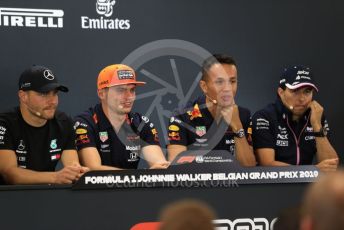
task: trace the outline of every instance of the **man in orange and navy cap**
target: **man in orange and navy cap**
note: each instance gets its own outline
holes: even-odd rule
[[[145,82],[136,81],[136,76],[135,72],[131,67],[121,64],[116,64],[105,67],[99,74],[97,82],[98,96],[100,100],[99,104],[76,117],[74,126],[77,137],[77,146],[80,159],[83,164],[93,170],[136,169],[142,156],[147,161],[151,168],[156,168],[163,169],[169,167],[169,162],[167,162],[160,147],[157,131],[147,117],[131,111],[136,97],[135,91],[137,86],[145,85]]]

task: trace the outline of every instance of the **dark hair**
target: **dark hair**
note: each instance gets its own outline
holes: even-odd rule
[[[339,230],[343,229],[344,223],[344,195],[343,197],[344,189],[344,170],[338,170],[338,171],[331,173],[326,174],[319,178],[316,182],[309,186],[304,195],[303,201],[303,205],[301,211],[301,221],[305,221],[305,219],[310,219],[315,230],[325,230],[329,229],[334,230]]]
[[[223,64],[227,64],[236,66],[236,62],[235,61],[232,57],[225,54],[213,54],[213,55],[209,57],[206,59],[205,60],[202,65],[202,76],[201,80],[206,80],[207,76],[207,73],[211,67],[215,64],[219,63]]]
[[[214,226],[212,222],[216,217],[215,211],[205,203],[201,201],[195,200],[181,200],[168,205],[161,211],[160,219],[162,223],[159,230],[214,230]]]
[[[279,84],[279,86],[278,87],[283,89],[284,91],[286,89],[286,85],[284,84]]]

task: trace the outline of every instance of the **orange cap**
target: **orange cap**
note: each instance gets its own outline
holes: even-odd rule
[[[146,82],[136,81],[136,76],[135,72],[131,67],[121,64],[116,64],[108,66],[101,70],[98,76],[97,85],[98,90],[105,88],[114,86],[118,85],[131,84],[142,85],[146,84]]]

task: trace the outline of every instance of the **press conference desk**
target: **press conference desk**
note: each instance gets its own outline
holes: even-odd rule
[[[182,186],[173,185],[161,187],[158,183],[147,183],[133,186],[127,183],[125,187],[117,184],[103,185],[97,184],[101,179],[116,178],[120,181],[127,176],[136,180],[143,174],[151,178],[168,173],[170,176],[189,171],[178,170],[151,170],[96,172],[91,172],[90,177],[85,176],[79,180],[79,185],[65,186],[38,185],[34,186],[0,186],[0,229],[81,229],[85,230],[92,229],[129,229],[137,223],[157,221],[159,212],[164,205],[172,201],[184,198],[191,198],[203,200],[213,207],[218,214],[217,226],[221,226],[225,229],[234,229],[234,226],[263,226],[259,229],[267,229],[280,210],[287,207],[298,204],[308,183],[313,180],[296,179],[297,183],[290,183],[291,180],[283,180],[279,179],[250,181],[240,180],[225,184],[217,183],[215,187],[209,186],[205,183],[186,183]],[[258,169],[252,168],[248,175],[253,178],[259,175],[278,175],[282,177],[286,174],[278,169],[263,168]],[[199,171],[193,170],[192,174],[187,174],[188,176],[200,178],[205,175],[212,175],[212,185],[218,176],[215,170],[203,169]],[[225,176],[236,175],[246,175],[246,171],[237,170],[235,175],[225,172]],[[314,168],[302,168],[311,172]],[[277,173],[267,174],[266,170]],[[297,172],[292,167],[291,171]],[[174,177],[177,182],[179,177]]]
[[[159,210],[169,202],[183,198],[194,198],[203,200],[212,206],[216,211],[219,219],[228,219],[232,221],[241,218],[250,218],[253,222],[254,218],[265,218],[270,223],[281,209],[298,203],[307,184],[256,184],[242,185],[238,187],[226,188],[217,187],[213,188],[142,188],[101,190],[82,190],[76,191],[67,186],[29,186],[25,187],[17,186],[1,188],[0,193],[0,214],[1,218],[0,229],[60,229],[81,229],[85,230],[92,229],[128,229],[137,223],[144,222],[157,221]]]

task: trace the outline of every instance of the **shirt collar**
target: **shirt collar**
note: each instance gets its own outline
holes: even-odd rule
[[[102,108],[102,105],[100,103],[95,106],[95,112],[93,116],[95,115],[97,116],[96,118],[99,124],[99,128],[102,130],[112,129],[112,126],[110,122],[106,116]]]
[[[206,97],[205,95],[201,95],[201,96],[197,98],[196,102],[194,104],[198,103],[201,113],[205,118],[206,122],[209,122],[211,125],[214,121],[214,119],[208,108],[206,104]]]

